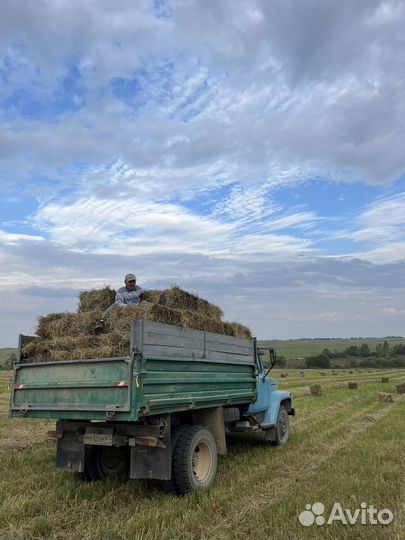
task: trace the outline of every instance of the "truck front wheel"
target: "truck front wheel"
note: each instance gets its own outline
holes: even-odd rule
[[[281,405],[277,421],[275,428],[275,438],[272,444],[276,446],[283,445],[287,443],[289,437],[290,429],[289,422],[288,413],[285,407]]]
[[[120,447],[86,446],[85,463],[85,479],[89,481],[102,480],[128,475],[129,459],[129,453],[128,448]]]
[[[209,488],[212,484],[216,476],[218,459],[216,443],[210,431],[202,426],[187,426],[182,432],[178,440],[174,451],[173,462],[173,471],[175,482],[180,493],[185,494],[196,490]]]

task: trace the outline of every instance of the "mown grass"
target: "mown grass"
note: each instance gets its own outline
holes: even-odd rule
[[[18,349],[16,348],[0,348],[0,367],[2,367],[5,363],[5,362],[9,360],[9,359],[13,354],[17,354]]]
[[[45,423],[31,420],[14,420],[6,418],[6,400],[1,401],[1,428],[11,433],[30,425],[37,435],[23,449],[17,444],[0,448],[0,538],[110,539],[115,538],[184,538],[251,539],[260,538],[291,539],[323,538],[364,539],[398,539],[404,537],[403,503],[404,497],[403,455],[405,446],[405,402],[402,395],[394,394],[394,403],[380,403],[377,398],[377,391],[395,392],[395,384],[403,381],[404,373],[398,370],[383,371],[339,372],[334,376],[330,370],[324,377],[316,370],[308,370],[303,378],[297,370],[288,371],[288,379],[280,379],[280,370],[273,373],[281,387],[292,389],[298,416],[292,420],[292,436],[287,446],[279,448],[269,447],[259,434],[234,434],[228,438],[228,455],[221,458],[216,482],[209,491],[181,497],[162,493],[157,482],[143,481],[82,483],[76,475],[54,469],[55,449],[53,443],[44,440]],[[362,501],[380,508],[389,508],[395,514],[391,525],[347,525],[337,524],[303,527],[297,518],[307,505],[318,501],[324,503],[327,513],[335,502],[340,502],[344,508],[357,509]],[[324,396],[311,397],[308,386],[314,382],[322,384]],[[0,378],[0,397],[7,394],[7,376]],[[347,390],[348,380],[358,380],[359,390]],[[389,376],[389,383],[381,383],[382,376]]]

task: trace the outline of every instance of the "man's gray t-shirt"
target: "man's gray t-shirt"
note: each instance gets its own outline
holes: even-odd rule
[[[131,304],[140,304],[140,296],[143,291],[142,287],[136,286],[133,290],[128,290],[126,286],[121,288],[116,292],[115,301],[115,305],[121,306]]]

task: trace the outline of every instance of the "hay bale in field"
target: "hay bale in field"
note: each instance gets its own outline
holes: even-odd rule
[[[401,383],[396,385],[396,389],[397,393],[401,394],[405,393],[405,383]]]
[[[387,383],[389,382],[389,378],[387,377],[382,377],[381,382],[382,383]]]
[[[394,402],[392,394],[388,393],[386,393],[378,392],[378,398],[380,402],[385,402],[392,403]]]
[[[311,395],[316,396],[322,396],[323,394],[323,393],[321,385],[317,384],[310,386],[310,391]]]
[[[280,377],[281,375],[281,378],[286,378],[287,377],[287,373],[283,373],[285,372],[281,373]]]
[[[348,388],[351,389],[357,389],[358,387],[358,383],[356,382],[349,382],[348,384]]]

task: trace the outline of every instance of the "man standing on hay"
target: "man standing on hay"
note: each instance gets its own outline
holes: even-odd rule
[[[124,307],[130,304],[139,305],[142,300],[143,290],[140,286],[136,285],[136,276],[132,273],[126,275],[124,279],[125,287],[121,287],[116,293],[115,300],[104,312],[101,319],[95,324],[94,332],[97,336],[101,333],[105,326],[105,322],[112,310],[118,307]]]

